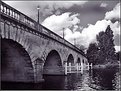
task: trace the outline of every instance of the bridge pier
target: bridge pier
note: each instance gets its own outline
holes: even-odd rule
[[[43,76],[42,72],[43,74],[43,63],[39,63],[42,61],[36,60],[35,63],[35,74],[34,78],[35,76],[34,82],[37,83],[43,82],[44,80],[42,74]]]

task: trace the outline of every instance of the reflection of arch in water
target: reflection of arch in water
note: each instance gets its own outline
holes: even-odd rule
[[[34,80],[34,75],[32,63],[29,55],[25,49],[17,42],[14,41],[10,39],[2,39],[1,42],[1,58],[2,56],[1,63],[1,80],[4,81],[20,82],[33,82]]]
[[[70,64],[74,65],[74,58],[72,54],[71,53],[68,57],[67,62],[67,64],[72,63]]]
[[[62,63],[61,58],[59,54],[56,50],[52,50],[48,55],[44,64],[43,73],[44,74],[53,75],[64,74],[62,68]]]

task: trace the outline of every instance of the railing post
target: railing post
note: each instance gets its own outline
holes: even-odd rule
[[[88,62],[88,66],[87,64],[88,67],[87,68],[89,71],[90,66]]]
[[[78,73],[78,67],[79,67],[77,62],[76,66],[77,70]]]
[[[81,60],[81,72],[83,75],[83,69],[84,71],[83,66],[83,62]]]
[[[67,62],[65,62],[65,75],[67,75]]]
[[[92,62],[91,64],[91,70],[92,68]]]
[[[71,63],[69,63],[69,71],[71,74]]]
[[[80,62],[78,65],[78,69],[80,72]]]

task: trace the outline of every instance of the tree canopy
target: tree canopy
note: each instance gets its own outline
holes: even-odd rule
[[[110,25],[108,25],[105,31],[98,32],[100,33],[96,36],[97,42],[97,44],[95,43],[92,44],[92,42],[89,46],[87,52],[87,57],[89,61],[89,63],[92,62],[90,63],[97,64],[101,64],[109,62],[114,62],[116,60],[116,56],[114,55],[116,55],[114,45],[113,32],[110,27]]]

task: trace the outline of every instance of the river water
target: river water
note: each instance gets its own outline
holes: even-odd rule
[[[2,89],[17,89],[15,90],[23,89],[28,90],[32,89],[37,90],[35,89],[44,90],[73,90],[84,91],[88,91],[105,90],[114,90],[119,91],[120,87],[120,82],[119,78],[120,78],[119,72],[112,69],[104,70],[97,69],[99,70],[95,70],[85,71],[83,75],[79,73],[68,74],[67,76],[44,76],[45,81],[43,83],[35,84],[20,83],[16,83],[2,82],[1,87],[2,85]]]

